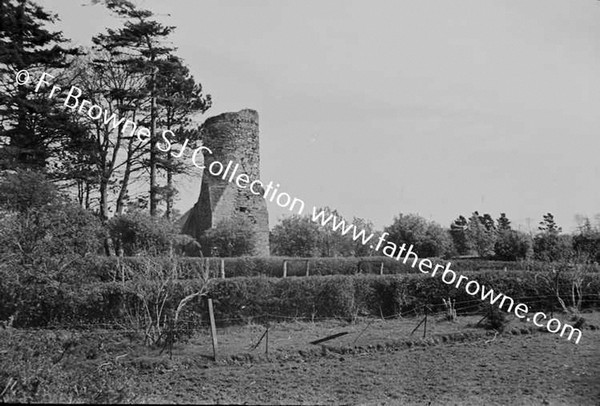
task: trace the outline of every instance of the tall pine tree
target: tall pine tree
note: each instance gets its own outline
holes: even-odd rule
[[[149,199],[150,213],[153,217],[158,214],[159,192],[157,171],[159,160],[159,151],[157,147],[158,138],[156,128],[158,116],[157,98],[158,94],[157,77],[159,70],[159,65],[164,64],[170,54],[174,51],[173,47],[165,45],[169,36],[176,27],[166,26],[155,20],[151,11],[139,9],[132,3],[126,0],[106,0],[105,4],[112,11],[125,20],[124,26],[117,29],[107,29],[106,34],[100,34],[92,39],[95,44],[114,55],[119,55],[123,57],[123,62],[131,71],[143,74],[146,78],[146,87],[145,92],[148,114],[145,120],[139,120],[140,124],[149,127],[149,136],[147,140],[149,151],[148,165],[150,177]]]
[[[76,49],[66,47],[66,41],[61,32],[50,32],[44,25],[57,21],[57,16],[46,12],[43,8],[28,0],[0,0],[0,74],[2,78],[0,88],[0,168],[23,168],[45,170],[50,159],[60,150],[65,138],[79,130],[72,120],[70,113],[59,107],[60,103],[57,98],[51,99],[45,94],[35,92],[36,80],[24,85],[17,85],[15,78],[18,71],[27,70],[35,79],[45,72],[50,74],[57,68],[65,68],[69,63],[69,55],[78,54]]]
[[[177,191],[174,185],[174,175],[186,173],[190,165],[187,161],[181,159],[181,155],[188,147],[188,150],[196,147],[196,143],[200,140],[200,131],[193,126],[192,115],[199,113],[204,113],[210,108],[212,101],[210,95],[204,95],[201,84],[196,83],[189,70],[180,59],[174,56],[169,56],[165,62],[160,64],[157,78],[157,82],[159,115],[158,126],[167,131],[163,133],[172,145],[166,145],[166,150],[170,147],[175,151],[168,150],[160,155],[159,166],[166,171],[167,179],[167,185],[159,188],[161,197],[165,200],[166,206],[165,216],[171,220],[173,214],[174,200]],[[174,143],[180,144],[173,148]]]

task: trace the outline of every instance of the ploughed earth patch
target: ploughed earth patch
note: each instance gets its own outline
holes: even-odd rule
[[[171,350],[144,346],[142,337],[133,332],[110,330],[77,331],[0,329],[0,400],[19,402],[125,402],[307,404],[549,404],[597,405],[600,400],[600,312],[582,314],[587,319],[579,345],[510,316],[501,333],[483,328],[482,315],[458,317],[456,322],[446,321],[442,315],[428,317],[425,339],[423,316],[403,319],[359,319],[354,322],[331,320],[327,321],[274,323],[269,326],[267,351],[266,325],[253,324],[218,329],[218,359],[214,362],[211,338],[207,328],[199,331],[187,343],[176,343]],[[569,324],[569,315],[554,315]],[[338,335],[317,345],[309,343]]]

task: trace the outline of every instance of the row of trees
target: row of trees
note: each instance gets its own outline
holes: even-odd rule
[[[447,228],[415,214],[399,214],[383,231],[388,233],[386,240],[399,244],[413,245],[420,256],[449,258],[459,256],[477,256],[482,258],[512,261],[524,259],[534,259],[542,261],[582,260],[600,262],[600,221],[594,226],[588,218],[583,217],[579,219],[580,227],[574,235],[562,234],[562,228],[557,225],[552,214],[548,213],[544,215],[535,235],[527,234],[513,229],[509,219],[504,212],[495,221],[490,214],[480,215],[476,210],[468,219],[461,215]],[[359,241],[354,241],[350,233],[343,235],[338,231],[333,231],[330,225],[324,227],[312,221],[309,216],[296,216],[282,219],[273,229],[270,238],[272,254],[276,255],[305,257],[320,256],[372,256],[375,252]],[[375,231],[371,223],[363,219],[354,218],[349,224],[354,224],[358,231],[364,229],[367,234],[375,234],[371,241],[375,241],[381,235],[381,231]],[[343,219],[337,211],[326,209],[331,213]]]
[[[4,261],[16,260],[21,263],[34,263],[37,258],[60,256],[98,254],[105,249],[105,240],[112,241],[112,253],[125,256],[142,255],[177,255],[200,256],[200,245],[211,248],[214,256],[237,256],[248,255],[252,253],[253,225],[245,218],[231,218],[222,221],[206,233],[199,242],[188,236],[181,235],[174,223],[163,217],[151,216],[146,211],[134,210],[103,222],[100,218],[73,201],[53,183],[35,171],[19,170],[0,176],[0,255]],[[544,215],[537,233],[533,236],[512,229],[510,221],[504,213],[494,221],[490,215],[474,213],[468,220],[461,215],[447,228],[414,214],[400,214],[382,231],[387,233],[386,240],[399,244],[412,244],[421,257],[451,257],[467,255],[504,260],[534,259],[542,261],[559,261],[570,260],[600,262],[600,220],[594,224],[589,218],[580,218],[580,226],[573,235],[563,234],[551,213]],[[293,216],[282,219],[273,229],[270,236],[272,254],[283,256],[314,257],[363,256],[377,255],[369,245],[363,245],[361,239],[354,240],[352,231],[344,235],[332,229],[330,224],[322,227],[307,216]],[[374,229],[373,224],[363,219],[355,218],[350,222],[359,233],[364,229],[366,238],[373,233],[370,243],[376,242],[382,232]],[[337,211],[326,208],[325,211],[344,219]]]

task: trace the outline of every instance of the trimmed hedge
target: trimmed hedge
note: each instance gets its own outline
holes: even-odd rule
[[[283,262],[287,260],[287,276],[306,276],[306,261],[309,261],[309,275],[336,275],[379,274],[383,262],[383,274],[400,274],[419,273],[418,269],[411,267],[412,261],[402,262],[386,257],[371,257],[357,258],[353,257],[323,258],[256,257],[238,257],[234,258],[223,258],[225,265],[225,274],[226,278],[263,276],[272,277],[283,277]],[[98,256],[79,259],[64,267],[56,279],[62,282],[106,282],[128,280],[143,270],[149,260],[160,263],[165,270],[170,272],[175,267],[179,279],[193,279],[201,276],[202,262],[201,258],[163,258],[127,257],[123,258]],[[554,265],[540,262],[520,262],[459,259],[451,261],[455,270],[460,272],[492,270],[522,270],[543,271],[552,269]],[[208,258],[211,277],[219,277],[221,258]],[[447,262],[433,257],[432,262],[443,264]],[[599,271],[599,267],[595,265],[594,270]]]
[[[269,278],[265,277],[214,279],[210,281],[210,293],[214,300],[216,317],[220,325],[292,318],[352,318],[356,316],[393,316],[399,314],[407,316],[423,313],[423,305],[430,305],[433,312],[443,311],[442,297],[455,299],[458,313],[472,313],[487,309],[489,304],[467,294],[462,286],[457,289],[442,282],[439,277],[433,278],[420,274],[388,275],[318,276],[307,278]],[[43,282],[24,285],[4,279],[0,284],[0,321],[16,314],[15,327],[40,327],[54,325],[66,325],[74,327],[100,323],[131,326],[131,315],[141,308],[136,292],[158,286],[158,281],[145,281],[140,284],[113,282],[82,284]],[[547,311],[560,309],[550,284],[543,282],[535,273],[516,271],[459,272],[487,287],[512,297],[516,301],[528,304],[531,310]],[[201,284],[200,280],[177,280],[168,285],[169,296],[164,308],[174,310],[182,298],[199,289]],[[596,273],[585,274],[583,307],[594,307],[600,305],[600,275]],[[195,300],[187,305],[182,318],[188,321],[206,314],[204,301]],[[567,274],[561,274],[558,281],[563,299],[570,299],[571,287]]]

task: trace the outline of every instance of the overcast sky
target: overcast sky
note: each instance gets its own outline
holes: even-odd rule
[[[215,101],[206,117],[250,107],[260,113],[262,180],[280,183],[281,189],[311,205],[336,207],[343,215],[368,218],[379,227],[389,224],[397,213],[418,213],[446,226],[460,214],[467,216],[474,210],[491,213],[496,219],[501,211],[526,230],[528,218],[534,231],[544,212],[554,212],[557,222],[568,230],[573,227],[575,213],[593,215],[600,212],[600,1],[587,0],[390,0],[366,1],[333,0],[213,1],[185,0],[169,1],[147,0],[135,3],[154,11],[162,22],[178,27],[172,39],[196,78]],[[89,45],[91,36],[117,23],[101,6],[81,6],[86,0],[44,0],[38,2],[61,17],[60,29],[77,44]],[[178,207],[185,212],[198,197],[199,184],[184,186]],[[270,202],[269,207],[271,227],[285,211]]]

